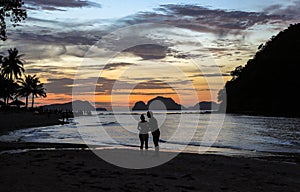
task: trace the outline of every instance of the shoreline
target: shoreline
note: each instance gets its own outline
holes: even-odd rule
[[[9,148],[32,147],[54,147],[62,150],[34,150],[21,153],[4,153],[0,154],[0,166],[1,172],[0,177],[1,191],[16,191],[20,192],[24,191],[41,191],[45,192],[60,191],[138,191],[240,191],[248,192],[253,191],[260,191],[264,192],[271,191],[284,191],[295,192],[300,190],[300,166],[299,162],[295,164],[287,163],[279,161],[275,162],[268,159],[260,159],[240,157],[230,157],[221,155],[181,153],[174,158],[164,164],[152,168],[144,169],[126,169],[118,167],[103,160],[97,156],[90,150],[66,150],[63,148],[82,147],[86,145],[62,144],[42,144],[30,143],[25,145],[22,143],[15,143]],[[103,152],[110,152],[114,153],[122,151],[127,154],[140,154],[139,150],[125,149],[99,149]],[[0,150],[5,149],[2,147],[10,143],[0,143]],[[171,152],[160,152],[161,155],[167,154]]]
[[[92,145],[72,143],[54,143],[32,142],[8,142],[0,141],[0,154],[11,153],[11,154],[27,152],[34,151],[61,151],[68,150],[72,151],[77,151],[108,150],[121,150],[136,151],[140,151],[138,145],[137,147],[121,146],[112,146]],[[201,153],[185,151],[160,150],[161,153],[187,154],[196,155],[211,155],[238,158],[255,159],[273,162],[289,163],[300,164],[300,153],[278,152],[259,152],[255,155],[229,154],[212,152],[208,151]],[[154,150],[154,148],[149,148],[148,152],[152,153]]]
[[[26,111],[19,111],[17,112],[0,112],[0,123],[1,121],[0,135],[3,135],[11,131],[12,131],[29,128],[39,127],[57,125],[68,123],[60,120],[60,118],[61,118],[59,114],[49,114],[45,113],[39,114],[35,114],[34,112]]]

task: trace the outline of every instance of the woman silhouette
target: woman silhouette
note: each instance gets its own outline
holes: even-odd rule
[[[142,150],[145,143],[145,149],[148,149],[148,144],[149,134],[148,136],[149,128],[149,123],[145,120],[145,116],[142,114],[140,117],[141,121],[138,123],[138,127],[137,128],[139,131],[139,137],[141,145],[140,144],[140,149]]]
[[[154,144],[156,152],[157,151],[159,151],[159,143],[160,131],[158,127],[158,123],[156,119],[153,115],[153,112],[148,110],[147,115],[149,119],[149,128],[152,133],[153,139]]]

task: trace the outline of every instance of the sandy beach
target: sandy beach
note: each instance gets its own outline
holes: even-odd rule
[[[16,192],[29,191],[49,192],[56,191],[163,191],[241,191],[245,192],[256,191],[281,191],[298,192],[300,189],[300,166],[299,162],[291,163],[250,158],[236,157],[230,157],[214,155],[203,155],[182,153],[172,160],[165,164],[154,168],[137,170],[121,168],[106,162],[88,150],[80,150],[85,145],[59,144],[39,144],[1,143],[0,167],[1,171],[0,178],[1,191],[5,192],[18,191]],[[6,150],[32,148],[36,147],[43,148],[56,148],[56,150],[36,150],[13,154],[7,152]],[[138,152],[138,150],[124,149],[105,149],[111,152],[116,152],[116,150],[124,150],[129,153]],[[69,150],[65,148],[77,148],[77,150]],[[169,155],[162,152],[161,154]]]
[[[105,161],[92,152],[85,144],[43,143],[0,142],[0,180],[1,192],[28,192],[79,191],[122,191],[126,192],[151,191],[222,191],[235,191],[250,192],[254,191],[279,192],[285,191],[296,192],[300,191],[300,159],[299,154],[274,154],[274,156],[248,157],[232,157],[219,155],[182,153],[170,161],[157,167],[146,169],[127,169],[116,166]],[[0,134],[23,128],[59,124],[58,116],[37,115],[29,113],[0,114],[2,124]],[[125,148],[112,148],[102,147],[96,150],[97,154],[104,154],[112,156],[120,153],[125,154],[139,161],[141,155],[146,155],[135,148],[131,147]],[[171,156],[176,156],[171,152],[159,152],[159,158]],[[147,154],[151,161],[154,152],[151,148]],[[114,162],[123,162],[122,158],[116,158]]]
[[[55,125],[63,123],[63,122],[59,120],[60,116],[61,115],[55,114],[49,114],[51,115],[45,114],[34,114],[34,112],[30,112],[21,111],[17,112],[0,112],[0,120],[1,124],[0,129],[0,133],[1,135],[10,131],[12,131],[25,128],[37,127]]]

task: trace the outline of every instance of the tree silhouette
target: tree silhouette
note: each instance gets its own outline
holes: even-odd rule
[[[39,78],[34,75],[24,75],[24,79],[20,78],[25,71],[23,67],[23,60],[20,58],[24,55],[19,55],[19,51],[15,48],[8,50],[8,56],[0,58],[1,63],[0,68],[0,96],[4,101],[4,103],[8,104],[10,99],[16,98],[21,96],[26,98],[26,108],[28,108],[28,99],[31,94],[32,98],[32,108],[34,105],[34,99],[39,96],[46,97],[46,89],[44,88],[44,84],[40,82]]]
[[[1,0],[0,3],[0,39],[4,41],[7,39],[6,30],[6,18],[9,18],[14,27],[18,25],[18,23],[27,18],[27,14],[25,9],[22,7],[24,3],[23,2],[22,0]]]
[[[35,76],[37,75],[25,75],[25,79],[19,79],[18,84],[19,82],[20,86],[18,90],[18,96],[21,96],[26,98],[26,102],[25,104],[27,109],[28,105],[28,98],[31,94],[32,96],[32,107],[31,105],[32,109],[34,105],[34,98],[36,98],[40,96],[45,97],[46,97],[46,91],[44,87],[43,88],[43,83],[40,83],[40,81],[38,77]]]
[[[2,72],[4,75],[6,77],[11,80],[18,79],[24,72],[25,71],[23,67],[23,60],[20,58],[24,55],[19,55],[19,53],[17,49],[15,48],[13,49],[9,49],[8,51],[9,55],[5,57],[3,57],[2,62]]]
[[[0,74],[0,98],[2,98],[4,102],[4,103],[8,104],[9,100],[12,99],[13,99],[13,97],[16,93],[18,88],[18,84],[15,82],[7,78],[2,74]]]
[[[25,75],[25,78],[23,79],[19,79],[18,82],[20,84],[20,88],[18,90],[18,94],[17,94],[18,96],[25,97],[26,99],[25,106],[27,110],[28,106],[28,98],[29,96],[32,92],[32,85],[35,84],[36,79],[36,75],[33,76],[29,75]]]
[[[7,105],[9,101],[16,92],[18,85],[17,83],[13,81],[13,75],[16,79],[24,73],[23,63],[20,57],[23,55],[18,55],[17,49],[10,49],[9,52],[10,55],[8,57],[4,57],[0,54],[0,98],[2,98]],[[22,0],[4,0],[0,2],[0,40],[5,41],[7,37],[6,33],[7,24],[6,22],[8,18],[11,23],[13,27],[16,27],[19,23],[27,18],[26,10],[22,7],[24,3]]]
[[[46,91],[45,87],[44,89],[44,84],[40,82],[39,78],[36,77],[36,75],[30,76],[30,75],[28,76],[30,91],[27,93],[30,93],[32,96],[32,103],[31,108],[35,107],[34,106],[34,98],[36,98],[40,96],[42,97],[46,97],[47,96]]]
[[[248,61],[245,67],[240,66],[231,72],[232,80],[227,82],[223,90],[219,91],[219,101],[221,101],[224,109],[225,103],[225,97],[227,94],[227,112],[238,113],[247,113],[269,115],[281,115],[300,116],[300,101],[299,103],[300,94],[297,90],[299,89],[300,85],[299,73],[300,69],[300,59],[299,55],[300,49],[300,24],[295,24],[284,30],[277,35],[271,37],[269,41],[264,44],[261,44],[258,51],[253,58]]]
[[[236,70],[233,70],[230,74],[233,78],[233,80],[237,78],[241,75],[243,71],[243,67],[241,66],[239,66],[234,69]]]
[[[7,78],[5,78],[3,74],[0,74],[0,98],[2,98],[5,104],[7,103],[7,99],[9,98],[8,90],[9,84],[9,82]]]

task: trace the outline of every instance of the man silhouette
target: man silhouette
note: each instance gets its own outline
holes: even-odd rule
[[[140,149],[143,150],[143,147],[145,143],[145,148],[147,151],[148,147],[148,140],[149,134],[148,136],[149,129],[149,125],[147,121],[145,120],[145,116],[142,114],[140,117],[141,121],[138,123],[138,127],[136,128],[139,130],[139,134],[140,142],[141,142]]]
[[[153,137],[153,141],[155,148],[155,150],[159,150],[159,143],[158,145],[160,135],[160,131],[158,127],[158,124],[156,118],[154,118],[153,113],[152,111],[148,111],[147,114],[148,119],[149,117],[149,127]]]

